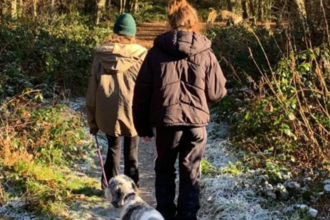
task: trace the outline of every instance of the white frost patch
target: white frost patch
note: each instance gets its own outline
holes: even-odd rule
[[[206,151],[204,157],[210,163],[217,168],[225,167],[229,165],[229,162],[235,163],[237,160],[231,151],[229,150],[231,145],[225,140],[220,140],[216,141],[212,140],[209,140],[207,145],[206,146]]]
[[[67,101],[62,102],[66,104],[69,106],[69,107],[76,111],[85,111],[85,107],[86,99],[84,97],[80,97],[78,98],[77,98],[73,100]]]
[[[201,220],[211,219],[240,220],[265,220],[276,219],[277,214],[278,213],[261,207],[266,204],[267,200],[258,196],[256,192],[251,188],[243,188],[241,183],[243,178],[246,180],[247,176],[243,175],[234,177],[229,175],[220,175],[213,178],[205,178],[202,182],[201,204],[202,208],[200,214]]]
[[[201,187],[201,208],[199,215],[199,220],[287,220],[285,219],[296,220],[301,219],[299,215],[291,214],[290,218],[284,216],[289,212],[294,212],[294,206],[292,205],[280,204],[259,195],[254,182],[258,175],[257,172],[249,172],[249,173],[233,176],[225,174],[216,176],[211,178],[202,176]],[[225,139],[229,134],[229,126],[225,124],[210,123],[207,129],[209,136],[205,154],[205,158],[214,166],[218,169],[227,167],[230,163],[235,164],[237,160],[235,156],[234,148],[229,141]],[[77,201],[71,204],[70,203],[69,214],[72,219],[90,220],[91,219],[105,219],[116,220],[119,216],[119,210],[112,208],[108,200],[103,200],[99,201]],[[101,177],[101,169],[95,146],[89,154],[88,158],[83,158],[80,162],[76,164],[76,172],[81,172],[99,181]],[[0,207],[0,216],[11,217],[14,219],[23,219],[29,220],[33,219],[32,215],[22,211],[25,204],[22,200],[12,200],[4,206]],[[79,98],[67,103],[74,111],[84,111],[85,102],[85,98]],[[103,158],[105,159],[107,148],[107,139],[101,132],[98,136]],[[90,136],[81,145],[92,144],[94,137]],[[309,210],[311,215],[318,214],[313,210]],[[121,170],[124,165],[121,164]]]
[[[24,206],[26,206],[26,202],[21,198],[11,198],[11,200],[9,201],[4,205],[0,207],[0,215],[0,219],[2,219],[1,217],[5,217],[11,219],[28,220],[37,219],[36,217],[24,210]]]
[[[84,220],[82,219],[90,220],[88,219],[99,220],[109,219],[112,220],[118,220],[120,215],[120,210],[118,209],[114,209],[110,204],[110,202],[78,202],[76,203],[71,205],[70,209],[68,213],[71,218],[74,219],[79,219]]]
[[[291,219],[285,216],[289,210],[294,210],[292,209],[288,209],[286,204],[281,204],[266,198],[259,195],[257,190],[258,188],[255,183],[255,179],[259,175],[258,172],[252,171],[247,173],[241,173],[240,175],[234,176],[228,174],[224,174],[213,177],[202,177],[201,186],[201,208],[199,214],[200,220],[265,220],[300,219],[300,217],[294,213],[291,213]],[[210,135],[206,149],[205,155],[205,159],[218,169],[228,167],[229,163],[235,164],[237,160],[235,156],[234,148],[229,141],[223,138],[229,133],[227,125],[218,125],[212,122],[208,128],[208,131]]]

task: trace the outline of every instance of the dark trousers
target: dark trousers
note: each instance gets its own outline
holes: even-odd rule
[[[132,178],[137,185],[139,180],[138,161],[138,150],[139,136],[133,137],[124,137],[124,174]],[[121,154],[121,137],[115,137],[107,135],[108,143],[108,150],[106,160],[104,167],[108,183],[112,177],[119,175],[119,170]]]
[[[155,165],[156,180],[155,182],[157,206],[157,210],[164,216],[165,220],[197,220],[197,213],[200,207],[199,196],[200,190],[199,186],[200,178],[200,164],[205,150],[207,139],[206,127],[199,127],[195,128],[179,126],[181,127],[166,127],[156,128],[156,137],[157,157]],[[176,174],[175,163],[178,156],[179,160],[179,195],[176,207],[175,203],[175,182]]]

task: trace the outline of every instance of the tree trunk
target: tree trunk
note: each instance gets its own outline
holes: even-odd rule
[[[106,3],[106,10],[109,11],[110,11],[111,7],[111,0],[107,0]]]
[[[248,0],[242,0],[241,4],[242,4],[243,18],[246,19],[248,18],[247,6],[247,2],[246,1]]]
[[[55,0],[51,0],[50,7],[50,15],[52,19],[56,11],[55,8]]]
[[[11,0],[10,4],[11,6],[10,14],[12,18],[17,18],[17,0]]]
[[[126,0],[120,0],[120,14],[125,12],[126,10]]]
[[[276,26],[278,27],[282,27],[283,23],[283,17],[287,12],[286,13],[287,4],[287,0],[277,0],[279,1],[274,1],[273,8],[275,16],[276,22]],[[286,19],[287,21],[287,18]]]
[[[292,5],[294,7],[294,11],[296,12],[294,16],[291,20],[292,20],[292,25],[298,30],[306,30],[306,19],[307,19],[306,15],[306,11],[305,4],[304,0],[295,0]]]
[[[135,1],[133,0],[128,0],[127,5],[128,3],[129,12],[132,13],[134,12],[134,5]]]
[[[85,15],[92,13],[94,13],[96,8],[97,8],[97,2],[94,0],[84,0],[84,11]]]
[[[263,4],[262,0],[258,0],[258,14],[257,12],[258,16],[258,20],[261,21],[263,20],[263,15],[264,17],[263,12],[263,8],[262,4]]]
[[[129,0],[128,4],[129,4],[131,14],[132,13],[136,13],[138,10],[138,0]]]
[[[33,4],[32,8],[32,12],[33,20],[35,21],[37,17],[38,13],[37,15],[37,5],[38,1],[37,3],[38,0],[32,0],[32,4]]]
[[[106,0],[99,0],[97,4],[97,11],[96,20],[96,24],[98,25],[102,16],[103,12],[104,13],[106,2]]]
[[[256,4],[255,0],[249,0],[249,5],[250,15],[252,15],[252,25],[256,25],[256,14],[257,16],[256,8]]]
[[[24,5],[23,0],[19,0],[18,9],[18,11],[17,12],[19,17],[21,17],[23,15]]]
[[[298,7],[298,10],[299,16],[303,21],[306,20],[306,9],[304,0],[295,0]]]
[[[264,8],[263,6],[264,12],[264,16],[266,28],[270,28],[271,27],[272,15],[273,1],[271,0],[266,0],[265,4],[264,2]]]
[[[232,2],[231,0],[227,0],[227,10],[229,11],[233,11],[233,7]]]
[[[1,19],[3,20],[5,16],[7,13],[8,8],[7,7],[7,1],[5,0],[0,0],[0,7]]]
[[[134,2],[134,11],[132,12],[137,13],[139,9],[139,4],[138,0],[134,0],[135,4]]]

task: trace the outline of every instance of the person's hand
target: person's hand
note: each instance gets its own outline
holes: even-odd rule
[[[143,141],[146,142],[151,142],[151,138],[147,136],[145,136],[144,138],[143,136]]]
[[[98,133],[99,129],[97,128],[93,128],[95,129],[90,129],[90,134],[94,135],[94,136]]]

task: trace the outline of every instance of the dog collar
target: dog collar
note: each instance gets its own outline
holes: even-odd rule
[[[130,200],[130,199],[134,198],[136,194],[133,192],[128,194],[124,197],[124,201]]]

